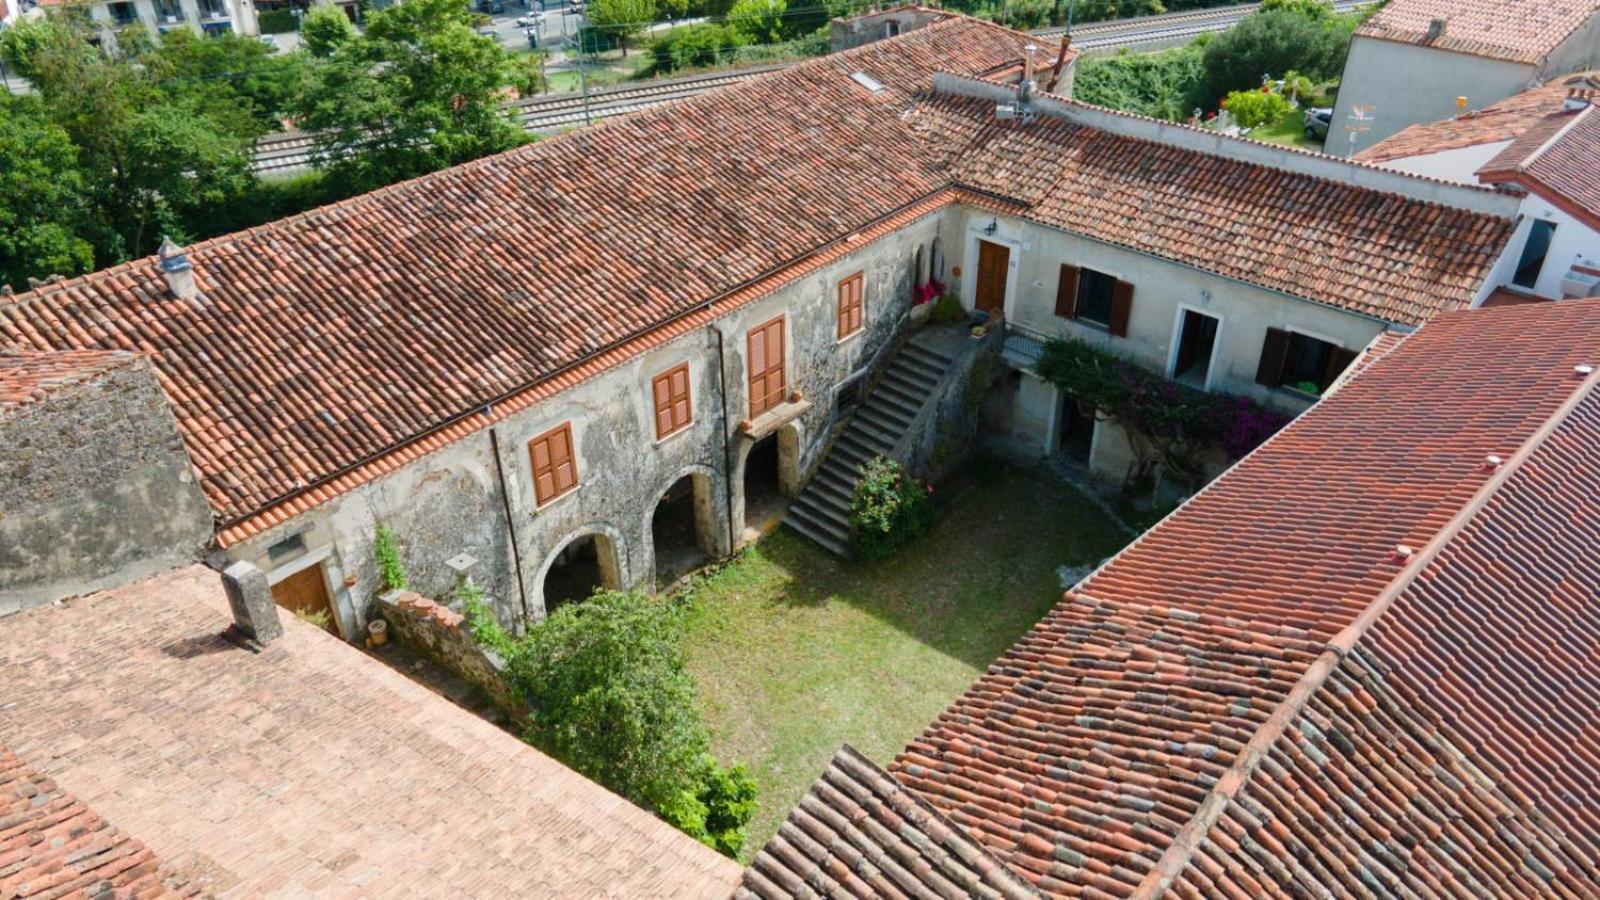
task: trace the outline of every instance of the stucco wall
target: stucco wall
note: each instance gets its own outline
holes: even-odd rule
[[[1540,80],[1546,80],[1566,74],[1600,68],[1600,12],[1597,12],[1550,54],[1539,72]]]
[[[147,361],[139,360],[115,367],[87,383],[59,390],[44,400],[0,414],[0,615],[45,602],[117,585],[198,559],[212,532],[211,514],[195,478],[172,413]]]
[[[1345,157],[1385,139],[1408,125],[1450,118],[1458,114],[1457,97],[1466,96],[1468,109],[1479,109],[1532,87],[1539,75],[1536,67],[1396,42],[1358,36],[1352,39],[1325,152]],[[1347,126],[1354,105],[1373,105],[1371,129],[1357,134],[1353,145]]]
[[[1255,383],[1267,327],[1303,332],[1354,350],[1365,346],[1387,325],[1379,320],[1237,282],[1160,259],[1019,220],[976,210],[959,212],[948,219],[943,242],[951,248],[950,266],[963,269],[958,290],[969,309],[975,300],[975,258],[980,238],[1011,247],[1006,306],[1006,321],[1043,337],[1070,336],[1091,342],[1166,375],[1170,370],[1181,309],[1191,309],[1221,319],[1209,372],[1209,388],[1247,396],[1288,412],[1299,413],[1308,403],[1301,395]],[[1071,264],[1108,273],[1136,285],[1127,337],[1118,337],[1082,321],[1058,318],[1054,312],[1060,265]],[[981,233],[992,221],[997,229],[991,237]]]
[[[542,580],[552,559],[573,540],[595,533],[614,551],[618,587],[651,586],[655,574],[650,522],[658,500],[681,478],[698,474],[711,491],[715,528],[709,544],[722,555],[742,531],[742,462],[751,442],[739,432],[739,422],[748,417],[746,335],[749,329],[780,314],[786,317],[787,387],[800,390],[812,405],[788,427],[799,434],[796,469],[803,474],[817,463],[832,419],[834,389],[868,363],[905,321],[916,249],[932,241],[942,213],[935,213],[697,329],[499,422],[494,428],[471,435],[228,550],[229,558],[251,560],[276,581],[308,565],[322,565],[347,634],[359,634],[378,587],[372,544],[379,521],[394,528],[413,591],[439,597],[451,588],[454,575],[444,562],[464,552],[478,559],[471,572],[506,623],[543,616]],[[528,446],[533,437],[570,422],[579,477],[578,488],[541,506],[535,503]],[[656,440],[651,399],[651,379],[684,361],[689,363],[693,422],[667,439]],[[865,273],[863,329],[843,342],[836,340],[837,282],[857,271]],[[273,561],[267,548],[297,533],[305,535],[305,551]]]

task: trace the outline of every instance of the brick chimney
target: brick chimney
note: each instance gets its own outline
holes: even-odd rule
[[[222,573],[223,583],[234,619],[233,629],[244,638],[263,644],[272,641],[283,634],[277,606],[271,595],[270,587],[265,574],[249,562],[240,561],[230,564]]]
[[[158,251],[158,263],[173,297],[179,299],[193,299],[198,293],[192,266],[182,248],[168,237],[163,239]]]

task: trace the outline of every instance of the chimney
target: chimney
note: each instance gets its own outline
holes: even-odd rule
[[[158,264],[167,282],[172,296],[178,299],[191,299],[198,295],[198,288],[195,281],[192,266],[183,250],[168,237],[163,239],[158,251]]]
[[[1025,84],[1034,81],[1034,73],[1035,69],[1034,54],[1037,50],[1036,46],[1030,43],[1024,47],[1023,66],[1023,74],[1022,79]]]
[[[239,561],[231,564],[222,572],[222,579],[235,623],[228,631],[249,641],[264,645],[282,635],[282,627],[278,617],[278,610],[265,574],[249,562]]]
[[[1427,32],[1427,40],[1436,42],[1444,36],[1446,31],[1447,23],[1445,18],[1439,17],[1431,20]]]
[[[1562,112],[1566,113],[1577,112],[1587,108],[1592,104],[1588,95],[1581,90],[1573,89],[1563,101]]]
[[[1070,32],[1063,33],[1057,58],[1051,70],[1051,74],[1044,89],[1046,93],[1054,93],[1059,83],[1066,60],[1070,52],[1072,36]]]

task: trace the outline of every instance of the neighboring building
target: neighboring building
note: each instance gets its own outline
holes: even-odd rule
[[[290,608],[328,612],[338,634],[359,638],[378,582],[372,547],[380,523],[393,528],[417,590],[441,596],[465,567],[508,622],[530,621],[593,588],[653,585],[662,541],[686,541],[712,558],[732,551],[767,519],[762,498],[793,494],[823,459],[845,402],[905,331],[914,285],[952,283],[969,308],[1004,313],[1020,345],[1062,333],[1098,341],[1161,372],[1299,412],[1381,331],[1482,302],[1505,255],[1517,198],[1100,110],[1035,91],[1019,105],[1017,80],[1033,68],[1026,35],[948,14],[916,31],[623,119],[610,121],[278,222],[0,300],[0,349],[136,348],[151,354],[215,519],[218,556],[258,564]],[[1073,405],[1029,371],[1016,372],[1002,398],[1015,442],[1041,455],[1058,447]],[[1091,453],[1103,472],[1125,464],[1110,428]]]
[[[198,34],[211,35],[232,32],[245,35],[259,34],[253,0],[97,0],[84,4],[69,4],[64,0],[38,0],[42,8],[70,8],[80,10],[101,28],[103,38],[114,38],[116,32],[132,27],[143,27],[152,38],[159,39],[161,34],[179,28],[186,28]]]
[[[1443,313],[1403,341],[1390,337],[1347,383],[1084,580],[890,763],[887,774],[849,753],[836,760],[746,872],[740,897],[910,895],[1016,896],[1016,877],[1052,897],[1600,897],[1600,452],[1600,303],[1584,301]]]
[[[1476,113],[1408,129],[1369,149],[1360,158],[1385,167],[1450,181],[1491,186],[1522,199],[1517,233],[1510,243],[1516,254],[1508,255],[1494,281],[1505,289],[1503,296],[1550,300],[1600,295],[1600,189],[1600,114],[1593,106],[1600,98],[1600,76],[1583,74],[1557,80]]]
[[[1359,28],[1351,43],[1325,150],[1340,157],[1356,154],[1413,124],[1439,121],[1467,109],[1482,108],[1551,79],[1600,66],[1600,4],[1592,0],[1468,0],[1390,0]]]
[[[76,600],[0,618],[0,682],[8,686],[0,712],[0,897],[53,897],[727,897],[739,877],[738,865],[376,659],[286,614],[279,623],[259,572],[241,586],[274,621],[232,617],[218,573],[194,565]],[[238,636],[241,622],[261,633],[254,644]]]

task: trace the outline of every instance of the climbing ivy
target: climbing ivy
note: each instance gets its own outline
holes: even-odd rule
[[[407,588],[408,584],[407,576],[400,558],[396,536],[392,529],[383,523],[377,526],[374,547],[374,554],[379,572],[380,582],[385,591],[401,590]]]

